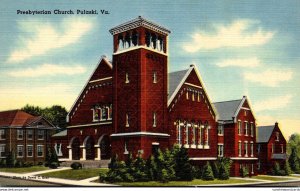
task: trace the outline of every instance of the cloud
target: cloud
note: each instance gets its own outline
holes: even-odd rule
[[[251,20],[237,20],[227,26],[223,25],[215,25],[214,27],[216,31],[215,34],[210,34],[204,31],[198,32],[192,35],[193,41],[183,45],[183,49],[188,52],[192,53],[203,50],[210,50],[219,48],[230,47],[246,47],[258,45],[262,45],[270,41],[273,37],[275,33],[273,32],[268,32],[263,30],[259,28],[254,31],[250,31],[258,22]]]
[[[83,67],[79,65],[71,66],[47,64],[44,64],[35,68],[30,68],[23,70],[16,71],[12,71],[8,72],[8,75],[14,77],[37,77],[46,76],[65,75],[72,75],[81,74],[86,72],[86,68]]]
[[[292,79],[293,74],[292,70],[288,69],[267,69],[267,70],[260,72],[246,72],[243,74],[245,79],[251,82],[256,82],[260,84],[265,86],[274,87],[278,86],[280,82],[288,81]]]
[[[244,67],[251,68],[259,66],[261,64],[259,59],[258,59],[255,57],[256,58],[239,59],[229,59],[223,60],[217,63],[216,65],[220,67]]]
[[[284,95],[286,96],[273,97],[266,100],[260,101],[255,103],[253,107],[253,108],[255,111],[256,112],[272,110],[275,110],[287,107],[289,103],[290,103],[293,97],[292,95]]]
[[[25,60],[35,56],[39,56],[44,54],[50,51],[50,50],[62,48],[69,45],[74,44],[80,40],[84,35],[92,29],[93,21],[81,18],[80,19],[64,19],[60,24],[54,23],[49,23],[41,21],[28,21],[23,20],[18,23],[21,30],[20,35],[21,35],[18,39],[22,45],[15,50],[13,50],[9,57],[7,61],[11,63],[17,63]],[[25,35],[31,35],[29,37]]]
[[[1,91],[0,98],[2,100],[0,103],[0,107],[2,110],[15,109],[20,108],[28,104],[37,105],[42,107],[51,106],[55,104],[62,105],[68,109],[76,98],[77,94],[74,93],[74,89],[79,89],[73,84],[55,83],[57,84],[49,84],[42,86],[34,86],[30,85],[17,87],[1,87]]]
[[[288,138],[294,133],[299,133],[299,127],[300,120],[298,119],[285,118],[279,119],[281,118],[275,118],[271,116],[265,115],[267,116],[262,115],[258,115],[260,116],[257,116],[257,120],[258,126],[273,125],[277,122],[279,123],[279,126],[281,130],[287,141],[288,141]]]

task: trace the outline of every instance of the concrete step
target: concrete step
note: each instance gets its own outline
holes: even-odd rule
[[[72,163],[77,162],[81,163],[84,169],[85,168],[108,168],[108,164],[110,163],[110,160],[102,160],[98,161],[94,160],[84,160],[86,161],[78,160],[73,160],[71,161],[65,161],[60,163],[60,166],[63,167],[70,167]]]

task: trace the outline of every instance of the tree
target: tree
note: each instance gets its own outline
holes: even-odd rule
[[[297,148],[292,148],[291,153],[288,160],[291,170],[296,173],[300,173],[299,163],[299,159],[296,152],[297,152],[296,149]]]
[[[45,166],[51,168],[57,168],[59,165],[59,161],[55,151],[53,150],[55,149],[48,148],[45,161]]]
[[[38,106],[35,106],[27,104],[22,108],[20,109],[32,115],[37,116],[41,116],[43,117],[55,126],[57,127],[64,128],[67,126],[66,118],[67,114],[67,112],[65,108],[61,106],[57,105],[54,105],[50,107],[42,108]]]
[[[214,177],[212,169],[208,161],[205,166],[204,166],[202,178],[204,180],[214,180]]]
[[[136,159],[134,163],[135,173],[133,175],[136,181],[148,181],[148,178],[146,168],[146,164],[142,157],[139,154],[138,157]]]
[[[178,180],[189,180],[187,181],[193,180],[193,170],[192,166],[189,161],[189,157],[188,154],[187,149],[182,146],[179,150],[175,148],[174,147],[175,152],[174,150],[175,168],[175,173]]]
[[[148,159],[146,163],[147,177],[148,175],[149,180],[152,180],[153,181],[157,179],[157,165],[155,161],[155,159],[153,155],[151,155]]]
[[[9,151],[6,157],[6,166],[10,168],[13,168],[14,167],[16,163],[15,154],[13,151]]]
[[[219,172],[218,178],[221,180],[225,180],[229,179],[230,174],[230,170],[232,162],[232,160],[231,159],[226,157],[221,157],[223,158],[218,158],[217,163],[218,168]]]
[[[286,176],[290,175],[292,173],[291,170],[288,160],[286,160],[284,165],[284,169],[283,169],[285,173]]]

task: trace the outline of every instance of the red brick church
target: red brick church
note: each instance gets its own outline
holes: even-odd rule
[[[61,158],[68,160],[98,160],[109,159],[113,154],[117,154],[122,160],[131,152],[135,157],[139,152],[145,159],[149,157],[154,149],[163,149],[170,148],[175,144],[182,145],[187,148],[191,161],[195,164],[202,164],[207,161],[213,161],[220,157],[229,157],[234,161],[231,172],[231,176],[239,176],[239,169],[246,166],[254,176],[257,170],[256,133],[256,122],[250,106],[249,100],[245,97],[241,99],[231,101],[212,103],[196,66],[187,64],[187,70],[168,73],[169,64],[168,59],[168,40],[169,30],[141,17],[112,28],[110,32],[113,36],[113,58],[111,63],[104,55],[101,59],[71,108],[67,118],[69,125],[66,131],[54,135],[53,141],[57,145],[63,145]]]

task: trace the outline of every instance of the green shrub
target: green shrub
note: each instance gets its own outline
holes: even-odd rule
[[[105,182],[105,181],[107,178],[107,174],[106,173],[101,171],[99,174],[99,181],[101,182]]]
[[[175,168],[174,166],[176,178],[179,180],[183,180],[190,181],[194,179],[193,174],[192,166],[189,161],[189,157],[188,154],[187,149],[182,146],[180,149],[174,147],[174,158]]]
[[[213,173],[213,174],[215,178],[219,177],[220,164],[216,161],[214,161],[210,163]]]
[[[208,161],[207,163],[204,167],[203,170],[202,179],[205,180],[214,180],[214,177],[212,169]]]
[[[245,177],[249,175],[248,169],[246,167],[242,167],[240,170],[240,176],[244,178]]]
[[[82,164],[78,162],[74,162],[69,166],[74,170],[82,169]]]
[[[15,166],[17,168],[23,167],[23,162],[19,161],[16,161]]]
[[[59,165],[57,162],[53,162],[47,166],[49,166],[49,168],[53,169],[57,169]]]
[[[47,168],[50,164],[55,163],[59,166],[59,163],[58,158],[54,149],[48,148],[45,161],[45,165]]]
[[[284,170],[283,168],[284,172],[284,175],[288,176],[289,175],[292,173],[288,160],[286,160],[284,166]]]
[[[15,157],[15,153],[12,151],[8,152],[8,153],[6,157],[6,166],[9,168],[13,168],[15,166],[16,162]]]

